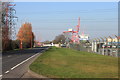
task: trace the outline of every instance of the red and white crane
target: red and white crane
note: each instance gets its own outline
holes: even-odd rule
[[[80,43],[79,40],[80,37],[78,33],[79,33],[80,27],[80,16],[78,19],[78,24],[75,28],[75,30],[70,30],[62,32],[65,34],[66,33],[71,33],[72,34],[70,38],[70,40],[72,43],[76,43],[79,44]]]

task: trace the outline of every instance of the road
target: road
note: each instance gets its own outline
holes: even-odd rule
[[[41,52],[49,48],[47,47],[40,47],[42,48],[37,48],[29,49],[21,50],[11,51],[3,53],[2,58],[2,78],[19,78],[26,77],[27,79],[27,76],[23,76],[27,73],[29,65],[31,64],[33,60],[35,60],[36,57],[41,54]],[[28,78],[31,78],[29,75]]]

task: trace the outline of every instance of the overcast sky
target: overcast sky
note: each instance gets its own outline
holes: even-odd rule
[[[21,24],[26,21],[29,22],[31,22],[33,27],[33,31],[35,34],[37,40],[42,41],[49,40],[53,40],[55,37],[56,36],[60,34],[64,31],[68,30],[70,28],[75,28],[75,27],[77,24],[78,17],[80,17],[80,35],[84,30],[84,33],[89,34],[90,38],[96,38],[106,36],[110,36],[114,34],[118,34],[118,13],[118,3],[116,2],[73,2],[75,3],[71,2],[16,2],[16,4],[15,8],[17,13],[16,12],[16,16],[18,16],[18,23],[16,28],[18,32],[18,28],[19,29]]]

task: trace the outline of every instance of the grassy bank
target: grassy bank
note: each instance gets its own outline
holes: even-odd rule
[[[53,47],[40,56],[30,65],[30,69],[35,72],[42,75],[53,78],[114,78],[118,77],[118,59],[114,57],[100,55],[92,53],[85,52],[79,51],[74,50],[65,48],[57,48]]]

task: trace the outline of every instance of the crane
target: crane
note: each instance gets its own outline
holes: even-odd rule
[[[79,44],[80,43],[79,40],[80,37],[78,33],[79,33],[80,27],[80,16],[78,19],[78,24],[75,28],[75,30],[70,30],[62,32],[65,34],[67,33],[71,33],[72,34],[70,38],[69,38],[71,43],[75,43]]]

